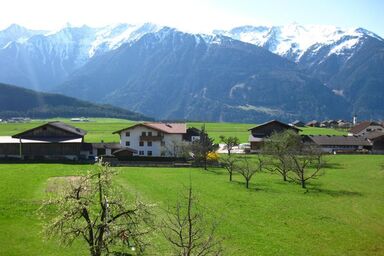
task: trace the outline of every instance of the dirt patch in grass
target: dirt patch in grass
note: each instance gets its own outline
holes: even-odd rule
[[[81,181],[82,177],[83,176],[61,176],[59,177],[52,177],[47,180],[46,192],[49,193],[59,193],[64,191],[72,187],[75,187],[79,185]]]

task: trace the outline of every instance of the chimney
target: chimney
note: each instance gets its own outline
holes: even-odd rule
[[[353,121],[352,122],[354,126],[357,124],[357,117],[355,114],[353,117]]]

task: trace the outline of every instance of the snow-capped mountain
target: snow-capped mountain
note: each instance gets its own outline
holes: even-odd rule
[[[250,43],[267,49],[272,52],[296,62],[299,62],[304,55],[317,52],[324,46],[330,46],[327,53],[328,55],[337,54],[343,54],[358,46],[360,41],[368,36],[383,40],[376,34],[360,28],[343,29],[335,26],[315,25],[302,26],[296,23],[283,26],[247,26],[237,27],[228,31],[218,30],[213,32],[216,34],[222,34],[244,42]]]
[[[133,25],[125,24],[118,24],[100,28],[92,28],[87,26],[77,27],[72,27],[69,25],[56,31],[35,31],[27,29],[17,25],[13,25],[6,29],[0,32],[0,81],[12,84],[17,84],[24,87],[43,90],[48,90],[54,86],[64,81],[67,76],[75,70],[81,67],[93,57],[118,48],[125,43],[134,41],[139,39],[144,35],[151,32],[155,32],[161,28],[152,24]]]
[[[344,111],[372,118],[384,118],[384,108],[381,101],[384,96],[384,40],[375,34],[362,28],[354,29],[345,29],[333,26],[302,26],[298,24],[291,24],[284,26],[245,26],[234,28],[228,31],[215,31],[208,35],[186,33],[170,28],[147,23],[141,25],[119,24],[99,28],[67,26],[56,31],[36,31],[13,25],[0,32],[0,82],[46,91],[51,91],[57,88],[68,94],[79,93],[89,100],[105,98],[105,102],[134,108],[150,115],[155,114],[144,111],[150,105],[155,106],[163,88],[159,88],[157,95],[152,95],[153,88],[147,88],[146,97],[152,101],[144,102],[142,89],[147,85],[155,86],[164,85],[164,81],[174,82],[176,90],[186,92],[188,88],[202,88],[201,95],[202,99],[211,92],[210,88],[215,86],[214,93],[220,92],[219,87],[226,82],[231,81],[228,85],[231,97],[241,90],[242,97],[237,99],[238,106],[229,105],[218,98],[211,102],[218,108],[223,104],[227,104],[226,115],[231,116],[235,111],[247,111],[254,119],[254,111],[281,113],[286,116],[293,116],[286,102],[301,102],[302,98],[296,98],[288,93],[294,93],[293,84],[284,79],[290,79],[310,90],[323,90],[321,98],[312,108],[308,105],[307,110],[315,116],[324,117],[336,110],[329,110],[329,100],[337,101]],[[265,97],[273,96],[268,104],[259,99],[260,91],[256,90],[252,95],[247,92],[244,80],[266,91],[270,88],[275,88],[265,93]],[[194,92],[180,93],[174,98],[185,103],[185,108],[190,109],[200,101],[195,100],[191,101],[182,97],[197,97],[198,93]],[[168,113],[167,117],[183,117],[198,118],[192,115],[201,111],[186,113],[174,106],[173,112]],[[268,71],[269,63],[276,63],[276,57],[291,67],[287,69],[296,70],[297,75],[278,65]],[[282,91],[280,105],[273,105],[277,90]],[[140,103],[132,102],[131,93],[137,93]],[[111,81],[122,87],[110,92]],[[247,51],[255,53],[251,59],[244,58]],[[205,61],[200,55],[203,51],[211,58]],[[212,111],[206,114],[213,120],[217,112]],[[138,65],[144,65],[149,69],[136,71]],[[309,99],[313,93],[306,90],[305,94]],[[186,68],[195,63],[201,63],[191,69]],[[254,58],[264,59],[263,65]],[[169,80],[171,76],[177,78],[177,82]],[[128,94],[125,90],[131,90],[133,85],[135,89]],[[130,60],[125,59],[120,55],[129,56]],[[213,70],[221,76],[212,75]],[[230,68],[228,63],[237,63]],[[149,62],[141,62],[143,58]],[[302,114],[306,111],[297,110]],[[155,56],[161,53],[163,57]],[[152,80],[148,74],[153,74]]]

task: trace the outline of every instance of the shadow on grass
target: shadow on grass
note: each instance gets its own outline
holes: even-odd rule
[[[238,181],[234,180],[230,182],[230,183],[234,184],[239,187],[240,187],[245,190],[252,192],[266,192],[277,193],[279,192],[266,184],[252,183],[249,184],[249,188],[247,190],[245,181]]]
[[[343,190],[335,190],[325,189],[317,187],[312,187],[314,188],[309,188],[306,192],[306,193],[313,194],[326,194],[334,197],[349,196],[362,196],[364,195],[360,192]]]
[[[344,169],[344,167],[339,163],[330,162],[326,162],[325,164],[324,162],[323,168],[328,169]]]

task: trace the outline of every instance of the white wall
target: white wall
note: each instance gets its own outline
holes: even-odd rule
[[[140,155],[139,152],[144,151],[143,156],[148,156],[148,151],[152,151],[152,156],[172,156],[172,151],[174,143],[182,143],[182,134],[172,134],[160,133],[160,135],[164,136],[162,141],[158,140],[152,141],[152,146],[148,146],[148,141],[144,141],[144,146],[139,145],[140,140],[140,136],[142,136],[142,132],[146,132],[147,137],[149,132],[152,132],[152,136],[158,136],[158,132],[157,130],[142,126],[136,126],[136,127],[120,132],[120,144],[124,147],[128,147],[134,149],[138,151],[136,155]],[[130,137],[126,136],[126,132],[130,132]],[[126,146],[126,141],[130,141],[130,145]]]

